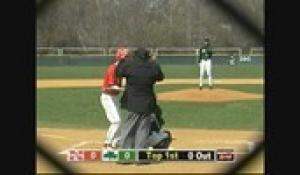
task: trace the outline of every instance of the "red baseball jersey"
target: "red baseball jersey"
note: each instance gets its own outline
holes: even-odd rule
[[[119,93],[109,90],[108,88],[115,85],[120,86],[120,78],[117,77],[116,73],[116,69],[117,65],[116,64],[113,64],[109,65],[105,72],[103,81],[102,90],[104,92],[111,95],[115,95]]]

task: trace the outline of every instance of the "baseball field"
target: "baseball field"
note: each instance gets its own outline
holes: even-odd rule
[[[165,74],[166,79],[156,85],[155,89],[166,123],[165,127],[171,130],[174,138],[171,147],[175,149],[183,149],[232,148],[239,153],[238,159],[247,154],[259,139],[263,138],[264,124],[264,65],[243,64],[234,66],[224,65],[213,65],[213,74],[215,85],[213,90],[206,89],[198,90],[198,82],[199,68],[195,65],[162,65],[162,69]],[[83,172],[98,173],[139,173],[143,172],[152,173],[218,173],[233,163],[180,163],[164,162],[157,164],[139,166],[135,165],[118,165],[114,163],[91,162],[71,163],[66,161],[66,152],[73,148],[101,148],[109,122],[106,118],[99,100],[101,80],[105,67],[101,66],[38,66],[36,70],[37,100],[37,136],[52,150],[54,154],[67,163],[73,165]],[[243,172],[252,173],[264,173],[264,155],[260,154]],[[58,172],[42,158],[37,155],[37,173]],[[126,111],[122,111],[122,119],[126,119]]]

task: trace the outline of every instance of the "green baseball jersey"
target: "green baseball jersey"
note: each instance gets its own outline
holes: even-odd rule
[[[198,62],[200,62],[203,58],[205,60],[213,58],[212,57],[212,49],[208,47],[203,47],[205,48],[201,48],[200,50]]]

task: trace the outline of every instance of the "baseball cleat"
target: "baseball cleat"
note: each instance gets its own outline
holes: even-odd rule
[[[120,144],[119,146],[119,140],[116,139],[112,141],[114,142],[111,143],[111,147],[114,149],[115,149],[119,148]]]
[[[106,149],[111,149],[112,148],[112,144],[108,143],[104,143],[103,148]]]
[[[201,86],[199,86],[199,90],[202,90],[204,88]]]
[[[209,89],[212,90],[213,88],[213,86],[209,86]]]

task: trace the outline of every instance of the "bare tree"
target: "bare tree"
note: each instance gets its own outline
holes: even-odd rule
[[[257,46],[255,41],[245,32],[241,28],[235,21],[212,6],[209,0],[115,0],[70,0],[44,0],[51,2],[37,18],[37,46],[100,46],[105,47],[121,45],[136,46],[140,45],[151,46],[191,46],[198,45],[205,36],[210,37],[215,46]],[[226,0],[232,3],[242,12],[248,15],[254,23],[264,29],[264,0]]]

